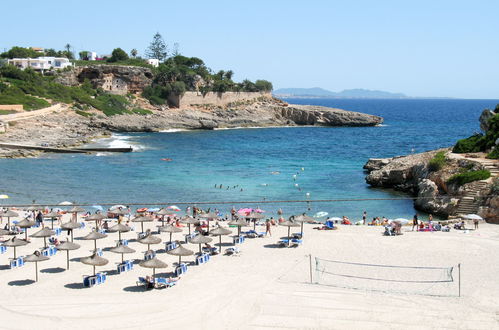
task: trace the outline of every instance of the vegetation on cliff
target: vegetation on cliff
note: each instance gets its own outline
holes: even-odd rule
[[[497,147],[492,150],[490,149],[495,146],[496,142],[499,138],[499,103],[494,110],[495,115],[488,120],[488,124],[489,128],[485,134],[476,134],[472,136],[465,139],[458,140],[453,148],[453,152],[458,153],[487,152],[489,152],[487,157],[493,159],[499,159],[499,151]]]
[[[435,154],[435,155],[429,162],[429,170],[432,171],[439,171],[444,166],[446,162],[445,153],[444,151],[440,151]]]
[[[49,106],[48,100],[70,104],[72,103],[80,110],[84,110],[90,107],[100,110],[108,116],[117,114],[132,113],[138,113],[143,114],[149,112],[142,109],[137,109],[133,106],[128,98],[124,96],[108,94],[99,89],[94,89],[87,81],[80,86],[74,87],[65,86],[55,82],[53,76],[43,76],[30,69],[22,70],[12,66],[8,65],[0,68],[0,104],[23,104],[26,110],[33,110],[43,108]]]
[[[459,186],[465,185],[464,184],[480,180],[484,180],[488,179],[491,175],[490,171],[486,170],[471,170],[456,174],[452,176],[451,176],[447,182],[451,184],[456,184]]]

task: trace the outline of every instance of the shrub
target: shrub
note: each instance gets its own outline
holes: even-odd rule
[[[128,55],[123,49],[119,48],[115,48],[112,52],[112,56],[106,61],[110,62],[114,62],[125,61],[129,59]]]
[[[465,139],[458,140],[454,147],[452,151],[455,153],[460,153],[479,152],[484,144],[484,139],[483,135],[481,135],[477,134]]]
[[[137,114],[143,115],[152,114],[152,111],[140,108],[134,108],[136,109],[132,109],[131,112]]]
[[[441,151],[437,153],[436,154],[430,161],[429,164],[429,170],[432,171],[437,171],[439,170],[445,165],[446,161],[445,156],[445,152],[443,151]]]
[[[447,182],[451,184],[456,184],[459,186],[475,181],[480,180],[484,180],[488,179],[491,175],[490,171],[486,170],[479,170],[475,171],[470,171],[453,175]]]
[[[496,146],[487,156],[487,158],[492,159],[499,159],[499,146]]]
[[[86,117],[87,117],[87,118],[92,116],[92,114],[91,113],[80,110],[76,110],[75,112],[79,115]]]

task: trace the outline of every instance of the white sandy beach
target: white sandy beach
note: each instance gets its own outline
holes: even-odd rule
[[[34,283],[34,264],[28,263],[19,269],[9,269],[5,266],[12,255],[12,248],[0,256],[0,328],[5,329],[158,329],[173,328],[196,329],[366,329],[427,329],[499,329],[499,225],[482,224],[478,230],[467,233],[453,230],[449,233],[410,232],[410,227],[403,227],[404,235],[393,237],[382,236],[382,227],[342,226],[337,231],[318,231],[306,223],[304,244],[297,248],[282,248],[264,247],[275,243],[288,232],[286,227],[273,227],[273,237],[249,239],[240,246],[241,256],[214,256],[207,264],[189,267],[176,286],[166,289],[143,290],[135,284],[138,277],[152,274],[152,270],[135,265],[132,271],[122,274],[112,274],[122,256],[104,250],[104,257],[110,260],[109,264],[97,269],[109,273],[106,283],[90,288],[82,288],[82,275],[91,274],[92,268],[79,262],[72,261],[70,270],[66,272],[66,252],[60,251],[49,260],[39,264],[39,282]],[[450,297],[438,297],[347,289],[309,283],[309,254],[322,258],[356,262],[417,266],[449,266],[462,265],[462,296],[457,298],[457,282],[448,288]],[[90,255],[94,242],[76,239],[86,234],[91,226],[75,231],[75,243],[83,245],[81,249],[69,252],[72,259]],[[163,252],[158,254],[159,259],[169,264],[170,268],[157,270],[157,275],[169,275],[177,258]],[[31,244],[18,248],[18,255],[30,254],[43,244],[43,239],[31,238]],[[111,232],[107,238],[97,241],[97,247],[113,247],[119,234]],[[141,259],[147,246],[131,241],[130,246],[138,251],[127,259]],[[123,238],[136,239],[136,232],[123,233]],[[197,251],[197,245],[185,244],[187,248]],[[146,228],[152,228],[158,224],[146,223]],[[164,243],[152,247],[164,250]],[[165,233],[161,235],[164,242],[170,235]],[[183,234],[174,234],[174,239],[183,238]],[[195,261],[193,256],[186,257],[184,261]],[[222,242],[232,241],[226,235]],[[30,234],[38,229],[32,228]]]

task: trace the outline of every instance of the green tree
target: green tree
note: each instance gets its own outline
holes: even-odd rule
[[[232,80],[232,78],[234,74],[235,73],[231,70],[229,70],[225,72],[224,77],[224,78],[228,80]]]
[[[80,53],[79,51],[79,56],[80,60],[88,60],[89,58],[89,52],[87,51],[81,51]]]
[[[41,54],[34,51],[34,49],[15,46],[8,51],[1,54],[0,57],[13,59],[11,58],[35,58],[40,56]]]
[[[130,53],[133,58],[136,58],[138,54],[138,52],[135,48],[133,49],[132,49]]]
[[[106,61],[111,62],[115,62],[128,60],[129,58],[127,54],[123,49],[119,48],[115,48],[112,52],[112,56]]]
[[[146,51],[146,56],[149,58],[153,59],[157,59],[161,62],[162,62],[167,59],[168,55],[167,45],[166,44],[161,35],[158,31],[153,37],[153,41],[150,44]]]
[[[254,84],[257,90],[260,91],[271,91],[273,90],[273,86],[271,82],[264,80],[256,80],[255,84]]]
[[[46,49],[44,53],[45,53],[45,56],[54,56],[52,57],[58,56],[57,51],[55,49],[51,48],[50,49]]]
[[[72,45],[71,45],[68,43],[64,46],[65,50],[66,51],[62,52],[62,56],[67,58],[70,59],[74,59],[74,55],[72,51],[71,52]]]

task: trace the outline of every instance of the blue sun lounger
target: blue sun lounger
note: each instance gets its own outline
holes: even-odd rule
[[[166,242],[165,245],[165,250],[168,251],[172,250],[178,247],[178,244],[175,242]]]
[[[178,280],[171,280],[168,278],[156,278],[155,281],[156,286],[159,287],[164,287],[168,288],[172,287],[176,284]]]
[[[187,272],[187,264],[183,263],[180,264],[180,265],[175,268],[175,273],[177,277]]]
[[[2,245],[1,247],[0,245],[0,254],[4,254],[7,250],[7,247]]]

